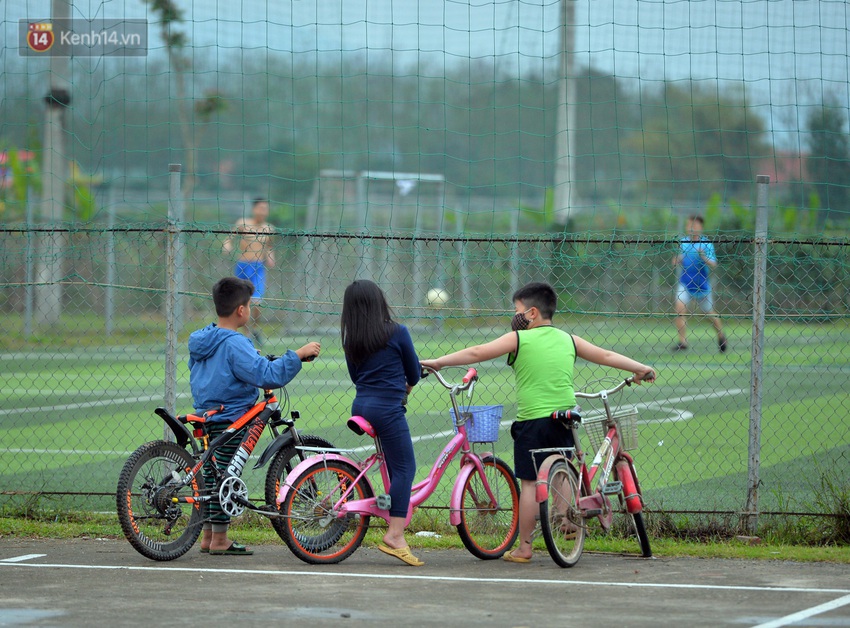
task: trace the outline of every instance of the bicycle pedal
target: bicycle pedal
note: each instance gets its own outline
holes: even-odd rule
[[[619,494],[623,490],[623,486],[621,481],[610,481],[603,486],[601,492],[605,495]]]
[[[588,518],[601,515],[603,511],[601,510],[603,509],[588,509],[582,513],[583,517]]]
[[[388,494],[383,494],[376,497],[376,505],[378,509],[388,511],[391,507],[391,496]]]

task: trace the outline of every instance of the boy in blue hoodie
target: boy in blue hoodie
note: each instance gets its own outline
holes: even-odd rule
[[[189,355],[190,383],[195,411],[200,414],[211,408],[224,406],[223,410],[211,416],[206,424],[211,440],[226,430],[230,424],[256,403],[258,396],[258,388],[276,388],[288,384],[301,369],[302,362],[318,356],[321,348],[319,342],[311,342],[295,351],[289,350],[277,360],[270,361],[259,354],[249,339],[237,331],[251,320],[251,298],[255,290],[251,281],[227,276],[213,286],[212,294],[218,321],[192,333],[189,339]],[[216,502],[209,505],[208,522],[204,524],[201,552],[217,555],[249,555],[254,553],[243,545],[231,541],[227,534],[230,518]],[[242,434],[235,437],[217,451],[215,467],[222,472],[227,468],[241,440]],[[213,469],[205,467],[204,478],[210,490],[217,490]]]

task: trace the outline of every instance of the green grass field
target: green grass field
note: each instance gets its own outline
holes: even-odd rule
[[[161,343],[107,345],[90,338],[81,349],[18,346],[0,353],[3,376],[0,386],[0,483],[5,491],[27,491],[112,493],[127,454],[145,441],[163,437],[163,423],[152,413],[163,397],[164,357]],[[640,447],[633,452],[642,485],[651,507],[678,510],[739,510],[746,500],[751,331],[749,321],[726,321],[732,351],[720,355],[709,325],[695,320],[690,329],[691,349],[682,355],[669,353],[675,334],[669,319],[570,319],[569,330],[593,342],[656,366],[660,378],[656,385],[626,389],[617,401],[639,406]],[[815,501],[812,489],[824,473],[850,484],[850,395],[846,383],[850,370],[850,327],[845,320],[822,325],[768,324],[764,373],[760,505],[763,510],[810,511]],[[301,412],[301,431],[322,435],[341,447],[362,448],[370,443],[345,429],[353,393],[336,336],[316,337],[324,344],[321,358],[304,369],[288,388],[292,408]],[[436,435],[451,429],[448,396],[436,382],[425,379],[411,396],[407,411],[422,476],[432,464],[449,437]],[[412,334],[421,358],[432,357],[495,337],[503,328],[462,326],[460,321],[450,321],[443,331],[412,325]],[[482,365],[474,405],[503,404],[506,423],[515,415],[512,372],[501,360]],[[178,411],[191,410],[184,340],[181,340]],[[580,388],[611,373],[605,369],[579,361],[575,379]],[[270,337],[264,349],[275,353],[302,345],[308,337]],[[495,452],[512,463],[511,441],[505,424]],[[254,495],[262,493],[262,472],[247,471],[245,478]],[[444,505],[454,474],[450,471],[432,504]],[[112,509],[111,498],[85,499],[86,508]],[[258,451],[269,441],[264,436]]]

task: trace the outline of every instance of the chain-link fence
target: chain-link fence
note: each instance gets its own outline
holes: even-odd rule
[[[545,280],[560,293],[556,326],[657,368],[658,383],[625,390],[615,402],[638,406],[640,434],[635,459],[648,505],[655,510],[736,513],[744,512],[752,479],[753,313],[754,235],[713,236],[719,263],[712,275],[715,303],[730,347],[721,353],[712,326],[697,312],[687,318],[689,350],[675,353],[673,298],[678,273],[671,262],[679,242],[670,236],[565,234],[522,237],[454,236],[276,232],[273,243],[277,264],[270,270],[261,310],[262,352],[279,353],[314,339],[322,342],[322,355],[288,386],[289,409],[301,412],[300,428],[367,455],[370,443],[344,428],[354,394],[339,342],[338,324],[342,290],[353,278],[374,277],[383,287],[399,321],[409,326],[420,358],[433,357],[497,337],[509,328],[512,292],[526,281]],[[146,441],[163,437],[163,425],[152,410],[166,401],[166,383],[172,375],[177,411],[190,410],[186,340],[189,332],[214,320],[209,290],[216,279],[233,273],[234,258],[222,251],[233,227],[170,222],[156,225],[0,228],[0,307],[4,321],[0,355],[3,374],[0,395],[0,476],[4,495],[71,500],[76,507],[110,509],[119,470],[130,452]],[[768,242],[765,319],[763,365],[760,378],[759,511],[812,514],[825,510],[816,493],[822,477],[850,482],[850,398],[845,381],[850,372],[850,240],[838,239],[775,240]],[[425,474],[449,437],[449,402],[444,389],[425,379],[410,397],[408,416],[414,436],[420,475]],[[515,415],[512,372],[502,359],[480,365],[481,382],[471,403],[504,405],[503,428],[495,452],[507,460],[513,460],[508,425]],[[577,388],[590,389],[612,371],[579,361],[576,367]],[[167,371],[167,325],[177,334],[174,374]],[[246,481],[254,494],[262,494],[261,471],[247,471]],[[445,506],[447,494],[437,494],[428,505]],[[44,281],[54,271],[59,280]]]

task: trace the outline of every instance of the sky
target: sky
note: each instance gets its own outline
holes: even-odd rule
[[[744,82],[749,101],[767,116],[778,143],[794,143],[806,106],[817,105],[827,94],[847,108],[849,102],[850,6],[843,0],[573,0],[576,18],[576,61],[648,87],[662,79]],[[404,68],[421,61],[437,68],[470,58],[492,59],[506,74],[540,73],[558,58],[560,0],[175,0],[185,13],[188,33],[198,55],[223,57],[240,49],[289,52],[317,59],[352,54],[366,55],[370,59],[388,59]],[[2,58],[14,54],[18,18],[38,19],[50,15],[50,0],[0,0],[0,18],[6,38]],[[140,0],[74,0],[72,16],[90,18],[149,18],[147,5]],[[161,48],[155,28],[151,28],[152,49]]]

